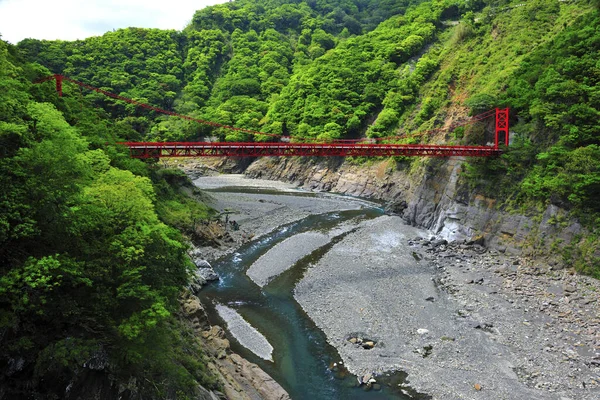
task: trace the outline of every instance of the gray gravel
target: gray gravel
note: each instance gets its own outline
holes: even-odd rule
[[[386,216],[359,224],[359,229],[345,237],[307,271],[295,291],[295,297],[336,348],[351,372],[361,375],[399,370],[407,371],[410,386],[437,399],[600,399],[600,283],[596,280],[560,271],[539,271],[531,261],[488,252],[481,246],[413,239],[418,236],[429,238],[429,233],[404,225],[400,218]],[[214,192],[215,208],[234,209],[243,234],[261,236],[280,226],[314,214],[362,207],[362,202],[325,196],[321,198],[297,197],[283,195],[222,193]],[[270,260],[255,268],[267,280],[306,251],[291,246],[271,249]],[[368,350],[349,341],[352,337],[375,341],[375,346]],[[244,183],[237,178],[220,180],[223,186],[240,186]],[[251,329],[240,335],[254,335]]]
[[[339,211],[352,210],[376,206],[376,204],[365,200],[324,193],[315,194],[296,189],[292,185],[274,181],[247,179],[240,175],[203,176],[193,181],[199,189],[219,189],[235,187],[242,187],[249,184],[254,188],[284,190],[290,193],[297,193],[298,196],[279,194],[222,192],[217,191],[209,193],[212,200],[211,207],[221,211],[230,211],[229,219],[238,222],[240,226],[240,231],[231,231],[232,235],[240,242],[266,235],[278,227],[300,220],[309,216]],[[206,247],[202,249],[203,257],[212,261],[234,249],[233,247],[218,249]]]
[[[266,338],[243,318],[236,310],[221,304],[217,304],[216,309],[220,316],[226,323],[229,331],[241,345],[247,348],[259,357],[269,361],[273,361],[272,354],[273,348]]]
[[[417,229],[403,225],[400,218],[386,216],[362,223],[359,230],[347,236],[309,269],[295,291],[295,298],[338,350],[349,370],[359,376],[393,370],[407,371],[410,386],[437,399],[595,399],[600,398],[598,368],[593,366],[593,354],[577,365],[564,361],[564,354],[543,350],[548,343],[557,341],[550,331],[543,330],[547,321],[530,308],[527,314],[516,300],[508,301],[496,287],[489,287],[486,282],[494,280],[479,270],[483,259],[495,264],[500,256],[481,255],[474,250],[456,260],[453,252],[438,254],[444,246],[439,244],[435,249],[410,244],[409,238],[428,235]],[[369,350],[348,341],[354,337],[376,341],[375,347]],[[463,275],[462,269],[466,264],[475,269],[475,276]]]
[[[296,191],[298,186],[288,183],[259,179],[248,179],[242,174],[228,174],[226,175],[220,175],[204,176],[196,178],[194,182],[197,186],[203,189],[217,189],[227,187],[260,188],[264,188],[275,189],[281,191]]]
[[[355,224],[350,220],[324,233],[314,231],[301,233],[293,236],[277,244],[270,249],[254,263],[250,267],[247,271],[247,275],[258,285],[262,287],[266,285],[274,278],[280,274],[291,268],[302,258],[310,254],[314,251],[330,243],[333,239],[350,231],[355,228]]]
[[[325,234],[317,232],[307,232],[295,235],[277,244],[250,266],[246,273],[256,284],[262,287],[266,285],[270,280],[293,266],[298,260],[316,250],[329,242],[329,236]]]

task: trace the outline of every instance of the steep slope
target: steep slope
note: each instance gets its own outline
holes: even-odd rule
[[[115,136],[127,132],[85,104],[79,105],[71,99],[58,99],[51,89],[30,84],[31,77],[50,73],[40,65],[22,62],[15,47],[0,41],[0,229],[0,398],[140,398],[197,395],[200,383],[213,388],[215,380],[208,371],[200,345],[177,318],[179,294],[188,281],[192,270],[185,241],[180,232],[164,221],[190,231],[189,215],[207,219],[208,208],[179,194],[169,182],[177,179],[177,171],[159,171],[129,158],[126,152],[114,145]]]
[[[472,193],[496,198],[495,207],[506,211],[538,214],[550,204],[565,210],[590,230],[583,242],[576,239],[561,251],[566,263],[574,263],[588,272],[598,271],[597,256],[590,252],[598,242],[600,175],[598,75],[599,42],[598,2],[538,0],[528,2],[440,0],[428,2],[383,1],[258,1],[238,0],[198,11],[183,33],[129,29],[74,43],[25,41],[19,45],[28,55],[59,72],[63,72],[105,88],[215,122],[300,138],[326,140],[351,137],[384,137],[400,134],[411,134],[449,126],[469,115],[497,107],[511,107],[511,147],[500,159],[470,160],[462,165],[458,183],[467,185]],[[131,108],[123,103],[86,94],[120,120],[122,126],[133,128],[131,137],[170,140],[195,139],[211,134],[225,140],[273,140],[268,137],[205,127]],[[470,128],[440,131],[436,136],[414,136],[403,140],[483,144],[492,140],[493,125],[479,124]],[[399,159],[398,169],[419,170],[424,162],[418,159],[409,163]],[[131,62],[114,53],[124,51]]]
[[[540,243],[543,247],[553,251],[568,265],[575,265],[582,271],[599,275],[598,243],[600,176],[600,127],[597,120],[600,115],[598,61],[600,54],[600,17],[597,10],[579,2],[551,2],[537,1],[495,8],[486,7],[477,15],[467,13],[455,30],[440,38],[443,45],[440,55],[442,62],[440,69],[421,90],[421,101],[407,114],[406,121],[420,122],[420,116],[430,103],[436,104],[430,120],[443,121],[466,112],[461,103],[475,112],[498,105],[511,107],[513,126],[511,130],[512,146],[500,159],[473,160],[463,166],[462,181],[479,194],[498,200],[495,207],[509,212],[541,216],[541,211],[550,206],[568,210],[570,215],[549,223],[559,230],[570,225],[567,220],[575,218],[590,230],[587,235],[575,235],[569,244],[558,238],[551,238],[552,246]],[[471,130],[456,136],[477,136],[477,130]]]

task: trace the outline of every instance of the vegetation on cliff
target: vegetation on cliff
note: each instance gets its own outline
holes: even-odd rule
[[[600,157],[597,121],[600,111],[598,96],[599,21],[598,2],[541,0],[526,2],[499,0],[441,0],[429,1],[321,0],[269,1],[239,0],[199,10],[182,32],[147,29],[125,29],[77,42],[25,40],[18,45],[24,55],[53,70],[120,94],[211,121],[305,139],[329,139],[366,136],[379,137],[428,130],[493,107],[511,107],[514,138],[510,151],[499,160],[474,161],[465,166],[466,177],[477,190],[502,198],[503,202],[530,206],[551,202],[572,210],[589,227],[599,226]],[[84,94],[116,118],[130,137],[164,140],[194,139],[211,134],[227,140],[273,140],[269,137],[223,130],[166,117],[93,93]],[[404,139],[483,144],[491,140],[492,125],[449,131],[444,137]]]
[[[176,317],[179,294],[188,281],[192,265],[187,255],[187,245],[179,231],[164,222],[188,229],[188,217],[206,218],[207,208],[185,200],[165,180],[167,173],[131,159],[124,150],[114,145],[115,138],[125,136],[131,128],[111,122],[105,115],[71,98],[59,99],[51,90],[30,84],[31,78],[50,73],[44,67],[23,62],[14,47],[0,41],[0,224],[0,395],[6,398],[57,398],[78,397],[87,389],[113,399],[126,387],[130,395],[165,397],[192,395],[196,382],[213,383],[203,364],[201,351],[193,338],[187,334]]]

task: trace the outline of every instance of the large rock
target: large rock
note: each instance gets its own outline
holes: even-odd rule
[[[244,359],[240,356],[234,353],[230,354],[230,342],[226,339],[225,332],[220,326],[213,326],[202,333],[203,341],[207,351],[214,359],[208,366],[211,371],[218,376],[225,394],[225,398],[233,400],[254,400],[258,399],[271,400],[286,400],[290,398],[286,391],[274,380],[258,366]]]
[[[188,254],[193,261],[194,259],[194,263],[198,258],[198,260],[202,259],[202,253],[201,249],[195,247],[191,247],[193,248],[188,252]]]
[[[197,275],[202,277],[205,281],[214,281],[219,279],[219,277],[213,269],[214,268],[210,267],[208,268],[199,268],[197,272]]]
[[[193,258],[195,264],[197,268],[202,269],[212,269],[212,267],[210,263],[206,260],[198,257],[194,257],[196,258]]]
[[[397,200],[395,201],[389,202],[385,207],[385,212],[388,214],[402,216],[405,210],[407,209],[408,205],[406,201],[404,200]]]
[[[225,334],[223,328],[217,326],[213,326],[208,330],[203,332],[202,335],[206,341],[208,350],[210,354],[219,359],[225,358],[229,349],[230,343],[228,339],[226,339]]]
[[[268,400],[286,400],[290,398],[287,392],[271,377],[256,365],[244,359],[236,354],[232,354],[229,358],[234,364],[241,375],[247,379],[258,392],[263,399]]]
[[[193,328],[198,332],[206,329],[210,329],[210,325],[205,310],[197,297],[191,294],[189,294],[180,301],[181,305],[181,310],[184,317],[189,320]]]
[[[193,260],[198,268],[194,273],[191,281],[189,287],[193,294],[197,294],[202,288],[205,285],[210,281],[218,280],[220,278],[218,276],[208,261],[202,259],[198,260]]]
[[[210,391],[205,388],[201,386],[197,386],[196,400],[220,400],[227,399],[221,393]]]

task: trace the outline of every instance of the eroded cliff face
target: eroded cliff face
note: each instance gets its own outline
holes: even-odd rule
[[[266,400],[285,400],[290,398],[286,391],[272,378],[259,367],[231,351],[230,343],[221,327],[210,325],[205,311],[199,299],[193,294],[189,292],[181,300],[181,315],[190,326],[202,340],[202,344],[209,359],[207,367],[220,383],[223,392],[209,391],[200,386],[201,399],[214,400],[220,399],[243,400],[261,399]]]
[[[248,177],[292,182],[310,190],[335,192],[353,196],[365,197],[384,201],[388,211],[401,215],[407,223],[428,229],[434,234],[448,240],[474,240],[500,251],[515,254],[545,256],[552,259],[550,248],[554,245],[571,243],[583,230],[579,223],[568,220],[566,211],[554,205],[549,205],[544,212],[529,216],[507,212],[498,207],[495,199],[485,197],[470,190],[461,179],[461,169],[464,159],[458,157],[449,159],[423,159],[409,167],[399,166],[391,159],[366,165],[354,165],[337,158],[310,159],[306,158],[264,158],[256,160],[244,171]],[[549,261],[551,265],[559,265],[557,257]]]

